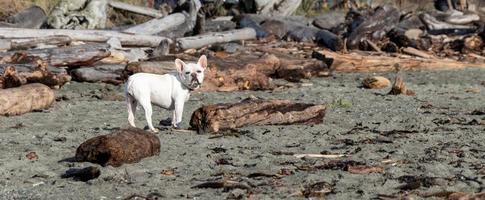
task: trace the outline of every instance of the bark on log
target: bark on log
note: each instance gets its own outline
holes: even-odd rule
[[[325,30],[322,30],[317,32],[315,40],[317,43],[334,51],[339,51],[343,49],[343,40],[333,33],[329,31]]]
[[[85,67],[72,70],[71,73],[73,77],[73,80],[81,82],[102,82],[114,84],[120,84],[124,82],[121,76],[126,65],[114,64],[112,65],[98,65],[90,67]]]
[[[0,37],[7,38],[31,38],[52,36],[61,35],[69,36],[72,40],[90,42],[107,42],[110,38],[114,37],[119,39],[122,45],[129,46],[140,46],[155,47],[159,45],[162,40],[167,40],[171,42],[171,40],[165,37],[158,36],[142,35],[134,35],[122,33],[116,31],[104,30],[75,30],[53,29],[33,29],[11,28],[0,28]]]
[[[202,107],[196,110],[192,115],[190,122],[191,127],[201,133],[213,132],[216,133],[220,131],[229,130],[248,125],[280,125],[303,124],[317,124],[322,123],[326,108],[324,105],[320,105],[299,103],[294,103],[288,100],[255,100],[247,99],[238,103],[220,104],[211,105]]]
[[[109,5],[112,7],[117,9],[129,11],[135,13],[153,17],[155,18],[159,18],[165,16],[163,13],[158,10],[146,7],[136,6],[125,3],[120,2],[116,1],[109,1]]]
[[[177,71],[176,70],[174,61],[151,61],[149,62],[134,62],[127,65],[124,69],[122,73],[122,80],[126,80],[130,75],[137,73],[150,73],[163,75],[164,74]]]
[[[393,65],[398,62],[401,66],[402,70],[453,70],[469,68],[480,68],[485,69],[485,63],[478,64],[459,62],[447,59],[421,59],[401,56],[401,57],[380,56],[372,55],[360,55],[355,53],[349,54],[340,54],[330,51],[322,50],[324,51],[319,51],[327,57],[335,59],[331,68],[336,72],[385,72],[394,71]]]
[[[202,35],[190,37],[180,38],[176,41],[178,47],[182,49],[199,48],[203,47],[207,45],[218,43],[228,42],[240,40],[248,40],[256,38],[256,33],[254,29],[250,28],[241,29],[223,32],[206,34],[207,35]]]
[[[65,69],[51,67],[47,67],[47,63],[40,63],[36,64],[4,64],[0,65],[0,74],[3,74],[0,77],[0,88],[8,88],[17,87],[29,83],[41,83],[46,85],[50,87],[59,87],[63,85],[71,80],[71,76],[68,75]]]
[[[143,130],[134,128],[128,129],[121,129],[107,135],[98,136],[90,139],[84,142],[77,148],[75,157],[78,162],[93,162],[105,166],[110,165],[116,167],[126,163],[134,163],[139,161],[146,157],[159,155],[160,151],[160,141],[158,136]]]
[[[104,44],[87,44],[85,45],[73,46],[69,47],[61,48],[35,49],[26,51],[14,52],[8,52],[0,53],[0,64],[7,63],[18,64],[29,63],[36,60],[40,59],[47,62],[50,65],[58,67],[61,66],[81,66],[90,65],[97,61],[109,56],[108,45]]]
[[[133,34],[146,35],[154,35],[163,31],[165,31],[173,28],[183,24],[185,22],[186,18],[184,14],[180,13],[175,13],[162,18],[157,19],[153,19],[147,22],[129,28],[123,31],[125,33]]]
[[[34,83],[21,86],[16,88],[4,89],[0,89],[0,115],[4,115],[8,116],[19,115],[29,112],[37,110],[45,109],[51,106],[55,99],[54,92],[48,87],[42,84],[38,83]]]

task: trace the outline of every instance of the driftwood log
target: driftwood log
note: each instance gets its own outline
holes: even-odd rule
[[[110,0],[109,3],[110,6],[117,9],[129,11],[135,13],[153,17],[155,18],[159,18],[164,16],[164,14],[158,10],[146,7],[137,6],[121,2],[118,1],[114,1]]]
[[[346,54],[340,54],[330,51],[324,50],[319,52],[325,55],[326,57],[334,59],[333,65],[330,67],[336,72],[383,72],[394,71],[393,64],[399,63],[403,71],[404,70],[454,70],[468,68],[480,68],[485,69],[485,64],[481,63],[474,64],[472,63],[459,62],[448,59],[428,59],[414,58],[409,56],[397,55],[400,57],[393,57],[386,55],[378,56],[380,55],[361,55],[356,53]]]
[[[155,47],[159,45],[162,40],[169,40],[171,43],[171,40],[165,37],[148,35],[137,35],[122,33],[116,31],[104,30],[75,30],[53,29],[34,29],[12,28],[0,28],[0,37],[13,39],[16,38],[31,38],[52,36],[61,35],[69,36],[72,40],[90,42],[105,42],[114,37],[119,39],[122,45],[129,46],[140,46]]]
[[[107,135],[98,136],[90,139],[84,142],[77,148],[75,158],[79,162],[93,162],[105,166],[110,165],[116,167],[120,166],[125,163],[135,163],[146,157],[159,155],[160,151],[160,141],[158,136],[143,130],[134,128],[128,129],[121,129]]]
[[[71,75],[72,73],[73,80],[81,82],[102,82],[114,84],[120,84],[124,82],[121,76],[124,70],[126,65],[120,64],[108,64],[106,65],[97,65],[89,67],[84,67],[71,70]]]
[[[255,100],[247,99],[238,103],[220,104],[211,105],[202,107],[196,110],[192,115],[190,122],[191,127],[201,133],[212,132],[216,133],[220,131],[235,129],[247,125],[280,125],[303,124],[317,124],[322,123],[326,108],[324,105],[307,104],[301,103],[296,103],[286,100]]]
[[[50,87],[59,87],[63,85],[71,80],[71,76],[67,74],[67,72],[65,69],[52,67],[48,67],[46,63],[40,61],[36,64],[0,64],[0,88],[9,88],[16,87],[30,83],[41,83],[46,85]]]
[[[174,61],[148,61],[146,62],[134,62],[127,65],[124,69],[122,73],[122,79],[125,80],[131,75],[137,73],[150,73],[163,75],[164,74],[177,71],[176,70]]]
[[[125,33],[135,34],[148,35],[153,35],[159,33],[163,31],[169,30],[173,28],[183,24],[185,22],[186,18],[184,14],[180,13],[175,13],[162,18],[153,19],[147,22],[129,28],[123,31]]]
[[[4,40],[7,44],[8,48],[4,48],[2,49],[9,50],[26,50],[32,48],[36,48],[36,47],[49,45],[62,46],[67,45],[71,43],[71,38],[67,36],[48,36],[44,37],[29,38],[21,39],[16,39]]]
[[[86,45],[73,46],[61,48],[34,49],[25,51],[15,52],[8,52],[0,53],[0,64],[8,63],[17,64],[28,63],[34,60],[40,59],[47,62],[49,65],[56,66],[77,66],[90,65],[110,55],[110,51],[108,51],[108,45],[104,44],[84,44]]]
[[[222,32],[216,33],[212,33],[204,35],[193,36],[191,37],[178,38],[176,42],[178,47],[182,49],[186,49],[197,48],[203,47],[207,45],[218,43],[228,42],[240,40],[248,40],[256,38],[256,33],[254,29],[250,28],[244,28],[240,29]]]
[[[0,115],[11,116],[16,115],[20,115],[32,111],[45,109],[50,107],[55,100],[55,96],[53,91],[48,87],[42,84],[38,83],[33,83],[14,88],[6,89],[0,89]]]

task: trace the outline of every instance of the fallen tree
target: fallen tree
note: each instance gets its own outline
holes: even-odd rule
[[[128,129],[121,129],[107,135],[98,136],[90,139],[84,142],[77,148],[75,158],[79,162],[93,162],[105,166],[110,165],[116,167],[126,163],[135,163],[146,157],[154,156],[160,154],[160,141],[158,136],[143,130],[134,128]]]
[[[169,40],[171,43],[171,40],[165,37],[158,36],[144,35],[135,35],[123,33],[115,31],[105,30],[76,30],[54,29],[34,29],[12,28],[0,28],[0,37],[7,38],[31,38],[52,36],[61,35],[69,36],[72,40],[90,42],[105,42],[114,37],[119,39],[122,45],[129,46],[142,46],[155,47],[159,45],[162,40]]]
[[[45,109],[50,107],[55,100],[55,96],[53,91],[48,87],[42,84],[38,83],[33,83],[14,88],[6,89],[0,89],[0,115],[10,116],[15,115],[20,115],[32,111]]]
[[[123,83],[123,78],[122,80],[121,76],[126,65],[121,64],[111,64],[109,65],[97,65],[90,67],[84,67],[71,70],[71,73],[73,77],[73,80],[83,82],[102,82],[114,84],[119,84]]]
[[[322,123],[326,108],[324,105],[307,104],[301,103],[296,103],[286,100],[255,100],[247,99],[238,103],[220,104],[205,106],[198,109],[193,113],[190,122],[191,127],[199,132],[197,133],[216,132],[233,129],[248,125],[279,125],[302,124],[317,124]]]
[[[114,1],[110,0],[109,3],[110,6],[114,8],[129,11],[135,13],[153,17],[155,18],[159,18],[164,16],[164,14],[158,10],[146,7],[136,6],[129,4],[117,1]]]
[[[47,67],[47,64],[40,61],[34,65],[30,64],[0,65],[0,74],[3,74],[0,77],[0,88],[9,88],[16,87],[30,83],[41,83],[51,87],[57,88],[63,85],[71,80],[71,76],[68,75],[65,69],[61,69],[52,67]]]
[[[21,39],[15,39],[5,40],[6,44],[9,47],[3,49],[8,50],[26,50],[31,48],[35,48],[39,46],[53,45],[58,46],[62,46],[67,45],[71,43],[71,38],[67,36],[48,36],[44,37],[29,38]]]

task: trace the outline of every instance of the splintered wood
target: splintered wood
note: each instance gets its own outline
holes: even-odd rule
[[[247,125],[279,125],[302,124],[318,124],[323,122],[323,118],[325,115],[326,107],[322,105],[295,103],[288,100],[257,100],[247,99],[238,103],[220,104],[211,105],[202,107],[196,110],[192,115],[190,123],[191,127],[201,133],[211,132],[216,133],[220,131],[235,129]]]
[[[160,151],[160,141],[158,136],[143,130],[134,128],[124,129],[118,130],[110,134],[95,137],[88,140],[83,143],[77,148],[75,157],[78,162],[90,162],[97,163],[103,166],[110,165],[116,167],[120,166],[125,163],[135,163],[146,157],[159,155]]]
[[[55,99],[54,92],[48,87],[42,84],[38,83],[29,84],[14,88],[6,89],[0,89],[0,115],[12,116],[13,115],[18,115],[37,110],[40,110],[48,108],[52,105]]]

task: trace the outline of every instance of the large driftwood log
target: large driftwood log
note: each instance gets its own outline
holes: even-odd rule
[[[41,83],[46,85],[50,87],[59,87],[63,85],[71,80],[71,76],[67,74],[66,70],[61,68],[48,67],[46,63],[40,62],[36,64],[0,64],[0,74],[2,74],[0,77],[0,88],[9,88],[16,87],[30,83]]]
[[[412,58],[414,57],[399,55],[402,57],[391,57],[388,55],[379,56],[375,55],[360,55],[356,53],[346,54],[340,54],[330,51],[323,50],[319,52],[323,54],[327,57],[334,59],[333,65],[330,67],[336,72],[383,72],[394,71],[393,64],[399,63],[402,70],[454,70],[468,68],[480,68],[485,69],[485,64],[478,64],[459,62],[447,59],[430,59]]]
[[[462,25],[450,24],[439,20],[429,14],[425,13],[422,13],[422,14],[418,16],[420,17],[423,22],[424,22],[429,33],[437,35],[441,34],[456,35],[463,35],[475,32],[478,28],[472,25]]]
[[[102,82],[114,84],[120,84],[124,82],[121,76],[126,66],[122,64],[112,64],[110,65],[98,65],[90,67],[84,67],[71,70],[71,73],[73,77],[73,80],[81,82]]]
[[[125,80],[131,75],[137,73],[150,73],[163,75],[164,74],[177,71],[176,70],[174,61],[149,61],[147,62],[134,62],[127,65],[124,69],[122,73],[122,79]]]
[[[209,34],[190,37],[178,38],[176,42],[178,47],[182,49],[199,48],[203,47],[207,45],[218,43],[228,42],[240,40],[248,40],[256,38],[256,33],[254,29],[250,28],[241,29],[216,33],[211,33]]]
[[[143,130],[134,128],[128,129],[121,129],[107,135],[98,136],[90,139],[84,142],[77,148],[75,157],[78,162],[93,162],[105,166],[110,165],[116,167],[126,163],[134,163],[139,161],[146,157],[159,155],[160,151],[160,141],[158,136]]]
[[[123,31],[125,33],[135,34],[148,35],[153,35],[159,33],[163,31],[169,30],[173,28],[183,24],[185,22],[186,18],[184,14],[180,13],[175,13],[162,18],[157,19],[153,19],[149,21],[133,27],[131,27]]]
[[[117,9],[129,11],[135,13],[153,17],[155,18],[159,18],[165,16],[163,13],[158,10],[146,7],[136,6],[125,3],[124,3],[117,1],[109,1],[109,5],[112,7]]]
[[[24,50],[41,46],[49,45],[62,46],[67,45],[71,43],[71,38],[67,36],[62,36],[58,35],[60,36],[54,36],[38,37],[34,38],[16,39],[12,39],[8,42],[10,42],[10,50]]]
[[[12,116],[13,115],[18,115],[37,110],[45,109],[51,106],[55,99],[54,92],[48,87],[42,84],[38,83],[34,83],[21,86],[16,88],[4,89],[0,89],[0,115]]]
[[[94,42],[105,42],[114,37],[119,39],[122,45],[129,46],[140,46],[155,47],[159,45],[162,40],[171,40],[165,37],[158,36],[144,35],[135,35],[117,32],[118,31],[102,30],[75,30],[53,29],[33,29],[11,28],[0,28],[0,37],[7,38],[28,38],[43,37],[61,35],[69,36],[73,40],[79,41]]]
[[[110,55],[110,51],[108,51],[108,45],[104,44],[88,44],[84,45],[74,46],[60,48],[35,49],[26,51],[14,52],[8,52],[0,53],[0,64],[8,63],[17,64],[27,63],[40,59],[44,61],[48,62],[49,65],[56,66],[81,66],[90,65]]]
[[[322,123],[326,107],[322,105],[295,103],[288,100],[253,100],[247,99],[238,103],[220,104],[211,105],[202,107],[196,110],[192,115],[190,122],[191,127],[201,133],[212,132],[216,132],[233,129],[248,125],[279,125],[302,124],[315,124]]]

